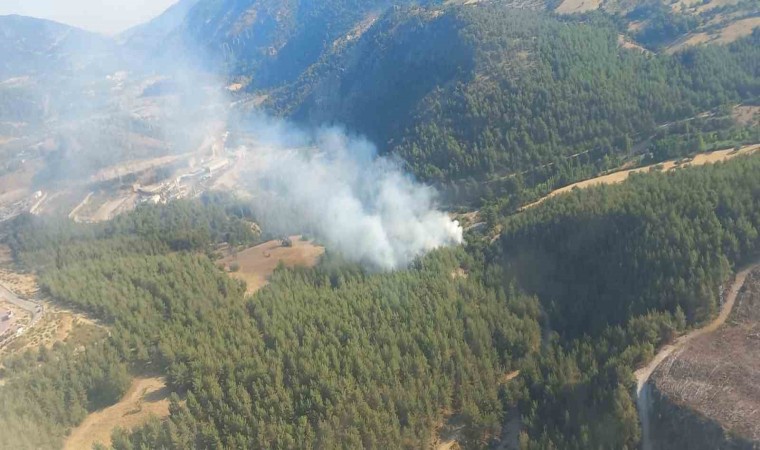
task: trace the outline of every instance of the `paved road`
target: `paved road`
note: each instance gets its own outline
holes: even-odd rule
[[[43,310],[39,304],[26,300],[20,298],[13,292],[4,285],[0,284],[0,299],[7,301],[29,312],[32,317],[31,322],[25,327],[28,329],[34,326],[41,318],[43,314]]]

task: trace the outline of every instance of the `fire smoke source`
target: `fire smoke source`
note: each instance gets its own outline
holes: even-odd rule
[[[402,171],[398,163],[388,158],[376,156],[375,147],[364,139],[349,136],[335,127],[306,134],[282,123],[274,124],[270,122],[258,129],[265,129],[267,134],[260,145],[248,149],[250,166],[246,178],[254,198],[255,212],[265,228],[275,232],[286,233],[296,229],[305,230],[348,259],[382,270],[405,268],[413,259],[439,247],[461,243],[463,231],[459,223],[434,207],[435,192],[432,188],[416,183]]]

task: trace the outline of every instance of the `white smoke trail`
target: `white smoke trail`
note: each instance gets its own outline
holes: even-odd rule
[[[365,139],[349,136],[338,128],[323,129],[307,133],[278,121],[267,120],[257,126],[262,143],[249,149],[247,183],[254,196],[255,212],[266,230],[283,233],[306,229],[332,250],[340,252],[346,258],[384,271],[405,267],[416,258],[435,248],[462,243],[463,229],[445,213],[435,209],[435,193],[433,189],[415,182],[402,171],[398,163],[385,157],[377,157],[375,147]]]

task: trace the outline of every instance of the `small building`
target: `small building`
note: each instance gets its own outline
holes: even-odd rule
[[[13,311],[6,311],[2,313],[1,320],[3,321],[7,321],[13,318]]]

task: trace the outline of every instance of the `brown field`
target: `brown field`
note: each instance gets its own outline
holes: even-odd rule
[[[35,275],[16,272],[7,268],[0,268],[0,283],[18,295],[28,298],[38,295],[39,289]],[[0,249],[0,255],[2,255],[3,260],[7,262],[10,255],[10,249],[6,246],[2,246]]]
[[[120,402],[112,406],[90,414],[81,425],[74,429],[66,440],[63,450],[79,450],[90,449],[95,443],[101,443],[107,446],[111,444],[111,434],[116,427],[132,429],[144,424],[152,416],[165,419],[169,414],[169,391],[163,378],[136,378]]]
[[[236,254],[230,254],[220,261],[229,271],[231,264],[239,264],[239,270],[229,274],[233,277],[246,282],[248,295],[253,293],[267,284],[270,277],[280,262],[284,263],[288,267],[304,266],[311,267],[315,265],[324,252],[324,248],[316,245],[309,241],[302,241],[300,236],[291,236],[293,247],[283,247],[280,240],[270,241],[260,245],[247,249]]]
[[[134,193],[128,193],[126,194],[121,194],[119,197],[107,199],[94,210],[91,215],[87,216],[80,215],[80,218],[92,222],[100,222],[109,221],[121,213],[132,210],[137,204],[139,196]]]
[[[659,366],[653,376],[658,389],[677,404],[686,405],[701,414],[719,423],[727,430],[754,441],[760,441],[760,344],[760,269],[755,269],[747,278],[741,291],[736,298],[734,309],[727,322],[718,328],[695,338]]]
[[[751,17],[738,20],[732,21],[718,31],[713,33],[698,32],[689,35],[684,38],[679,40],[666,49],[664,53],[671,54],[687,47],[705,43],[726,44],[730,43],[738,39],[751,34],[756,27],[760,27],[760,17]],[[722,18],[717,18],[722,22],[726,20]]]
[[[760,125],[760,106],[747,106],[739,105],[734,108],[732,113],[734,120],[743,125],[752,125],[756,126]]]
[[[760,17],[751,17],[749,18],[741,19],[731,23],[721,30],[716,42],[722,44],[726,44],[734,41],[742,37],[750,35],[755,28],[760,26]]]
[[[602,2],[601,0],[564,0],[555,10],[556,13],[561,14],[569,14],[585,12],[595,10],[599,8]]]
[[[672,54],[687,47],[693,46],[708,42],[713,38],[709,34],[702,32],[698,33],[694,33],[689,35],[685,38],[677,41],[666,49],[665,50],[665,54]]]
[[[522,210],[538,205],[547,199],[563,193],[569,192],[576,188],[581,189],[601,185],[623,183],[631,174],[646,172],[653,170],[667,171],[684,167],[704,165],[728,160],[737,156],[749,154],[760,150],[760,144],[743,146],[740,150],[727,149],[706,153],[699,154],[686,163],[680,165],[678,161],[669,161],[653,165],[638,168],[620,171],[575,183],[558,189],[537,201],[523,207]]]

